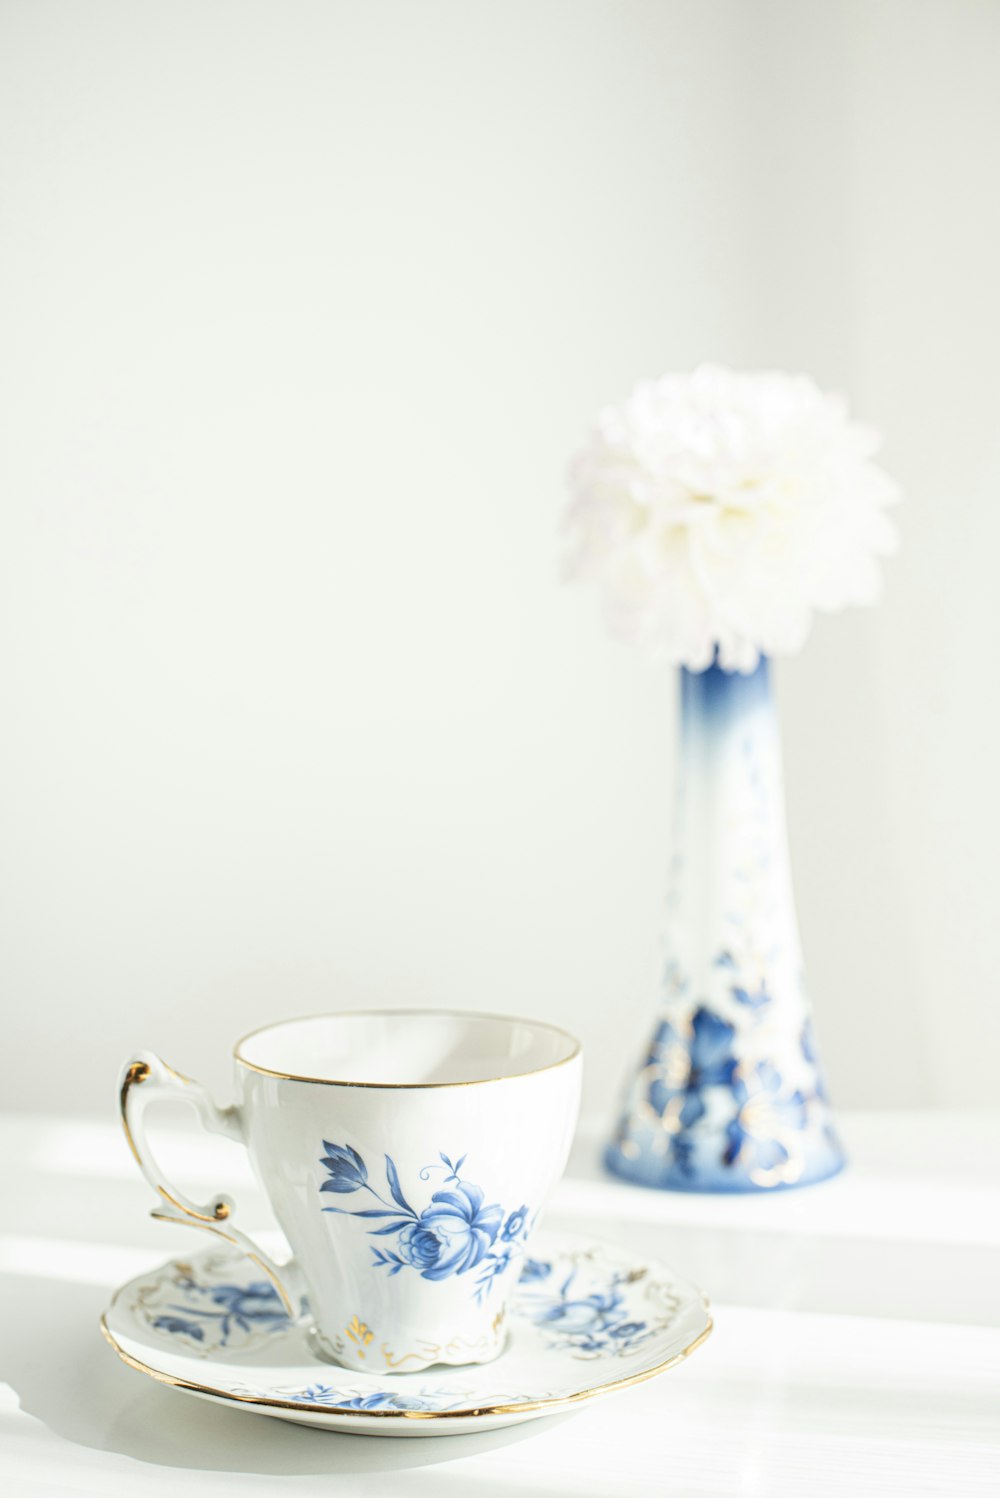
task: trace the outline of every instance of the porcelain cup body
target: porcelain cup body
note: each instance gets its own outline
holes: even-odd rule
[[[565,1166],[579,1107],[581,1060],[578,1043],[565,1032],[534,1021],[433,1011],[387,1011],[312,1017],[273,1025],[244,1038],[235,1047],[236,1106],[217,1111],[198,1086],[181,1078],[208,1126],[241,1138],[293,1252],[293,1262],[276,1266],[228,1221],[232,1203],[222,1197],[201,1213],[209,1227],[256,1257],[296,1314],[305,1302],[316,1352],[347,1367],[384,1373],[410,1372],[441,1363],[480,1363],[495,1358],[504,1346],[507,1305],[542,1207]],[[151,1173],[148,1153],[139,1162],[168,1203],[178,1201]],[[164,1065],[141,1052],[131,1067]]]

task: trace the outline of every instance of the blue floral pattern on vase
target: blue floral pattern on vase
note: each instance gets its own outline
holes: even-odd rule
[[[498,1203],[487,1204],[483,1189],[459,1176],[466,1157],[454,1161],[442,1152],[438,1164],[423,1167],[418,1175],[425,1182],[436,1169],[445,1172],[441,1189],[433,1193],[429,1204],[417,1213],[403,1192],[396,1164],[388,1154],[384,1155],[386,1180],[391,1202],[372,1186],[364,1160],[353,1147],[324,1141],[320,1163],[328,1174],[319,1191],[341,1195],[365,1191],[380,1205],[358,1209],[327,1205],[321,1210],[379,1222],[368,1230],[372,1236],[395,1239],[395,1245],[372,1245],[374,1265],[386,1269],[390,1277],[410,1268],[427,1280],[438,1281],[478,1270],[473,1294],[478,1301],[488,1294],[495,1279],[504,1274],[520,1253],[530,1230],[528,1206],[522,1204],[507,1213]]]
[[[786,1088],[778,1069],[767,1059],[751,1067],[739,1063],[735,1054],[736,1028],[702,1006],[694,1012],[686,1038],[672,1022],[663,1019],[657,1026],[645,1065],[647,1107],[663,1127],[664,1155],[676,1171],[678,1182],[695,1182],[714,1161],[700,1145],[695,1126],[709,1114],[726,1119],[719,1161],[726,1168],[738,1166],[759,1186],[783,1183],[795,1156],[796,1141],[808,1120],[806,1098],[800,1090]]]
[[[670,1189],[725,1192],[782,1188],[817,1181],[836,1173],[844,1163],[813,1042],[811,1014],[802,972],[786,845],[778,733],[766,659],[751,674],[729,673],[714,665],[699,673],[682,670],[681,753],[662,1008],[644,1057],[629,1083],[617,1133],[606,1152],[606,1164],[615,1174],[640,1184]]]
[[[731,1087],[736,1067],[736,1060],[732,1050],[734,1028],[701,1006],[692,1017],[690,1038],[684,1046],[677,1032],[668,1021],[660,1022],[654,1040],[650,1063],[655,1069],[658,1059],[673,1054],[681,1058],[674,1065],[657,1071],[649,1083],[649,1103],[661,1118],[672,1112],[680,1128],[689,1128],[704,1116],[706,1109],[704,1088],[716,1086]]]
[[[727,1143],[722,1162],[728,1166],[741,1162],[758,1184],[779,1181],[793,1156],[796,1141],[807,1122],[806,1100],[800,1091],[784,1092],[780,1074],[770,1062],[763,1061],[754,1068],[749,1083],[739,1080],[733,1089],[740,1109],[726,1127]]]

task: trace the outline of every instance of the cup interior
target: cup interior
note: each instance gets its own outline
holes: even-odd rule
[[[580,1049],[577,1040],[566,1032],[535,1020],[428,1010],[395,1010],[310,1016],[268,1026],[243,1038],[234,1049],[236,1060],[251,1069],[286,1078],[332,1084],[380,1087],[417,1087],[463,1085],[532,1074],[571,1060]]]

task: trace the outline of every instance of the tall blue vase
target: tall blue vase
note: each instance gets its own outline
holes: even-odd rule
[[[618,1130],[605,1155],[608,1169],[629,1181],[665,1189],[712,1192],[766,1191],[813,1183],[835,1174],[844,1163],[816,1054],[809,1001],[804,984],[786,841],[779,734],[766,659],[749,675],[730,673],[715,665],[697,674],[682,669],[680,755],[675,847],[668,905],[667,949],[662,1002],[652,1035],[628,1087]]]

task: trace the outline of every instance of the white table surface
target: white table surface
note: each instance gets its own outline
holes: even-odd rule
[[[667,1259],[706,1289],[714,1305],[716,1333],[689,1361],[659,1378],[561,1415],[490,1434],[398,1440],[320,1432],[202,1403],[155,1383],[121,1364],[98,1333],[99,1314],[117,1283],[203,1240],[195,1231],[156,1224],[146,1216],[150,1200],[113,1122],[0,1117],[0,1486],[13,1498],[66,1494],[135,1495],[390,1495],[394,1498],[605,1495],[706,1495],[814,1498],[895,1494],[958,1498],[1000,1494],[1000,1113],[852,1115],[841,1119],[852,1168],[833,1183],[772,1197],[714,1198],[653,1193],[605,1179],[596,1164],[599,1130],[584,1131],[547,1217],[548,1225],[624,1242]],[[244,1227],[264,1226],[268,1212],[237,1146],[201,1136],[166,1114],[160,1155],[190,1188],[233,1189]]]

